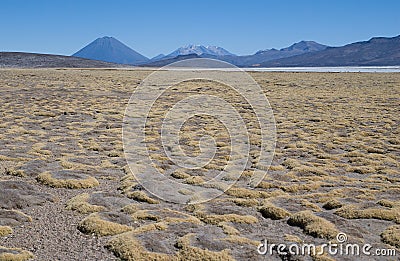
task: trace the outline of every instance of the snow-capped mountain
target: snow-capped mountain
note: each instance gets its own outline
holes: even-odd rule
[[[215,56],[233,55],[235,54],[233,54],[221,47],[215,46],[211,46],[195,45],[191,44],[179,48],[166,56],[167,57],[175,57],[181,55],[195,54],[200,55],[205,55],[203,54]]]

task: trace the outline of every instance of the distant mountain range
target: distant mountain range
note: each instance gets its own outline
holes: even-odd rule
[[[317,43],[313,41],[301,41],[290,46],[286,48],[283,48],[279,50],[275,49],[261,50],[252,55],[238,56],[225,56],[220,58],[220,59],[233,64],[237,66],[243,67],[258,66],[261,64],[260,63],[272,60],[289,57],[302,54],[315,52],[323,50],[327,48],[328,46]]]
[[[290,46],[279,50],[275,49],[261,50],[252,55],[238,56],[231,53],[220,47],[206,47],[199,45],[191,45],[180,48],[168,55],[157,59],[153,59],[148,63],[142,65],[146,66],[163,66],[179,60],[196,57],[201,58],[212,58],[228,62],[241,67],[245,67],[256,66],[263,62],[311,52],[314,52],[326,49],[328,46],[311,41],[301,41]]]
[[[133,65],[148,62],[149,60],[148,58],[140,54],[116,39],[112,37],[106,37],[99,38],[95,40],[77,52],[72,55],[72,56],[114,63],[124,64],[128,64]]]
[[[193,58],[212,58],[228,62],[240,67],[312,67],[335,66],[389,66],[400,65],[400,35],[395,37],[379,37],[373,38],[368,41],[354,43],[339,47],[331,47],[312,41],[301,41],[285,48],[261,50],[251,55],[235,55],[221,47],[213,46],[193,45],[193,44],[181,47],[166,55],[161,54],[149,59],[112,37],[103,37],[95,40],[74,54],[70,57],[66,56],[8,52],[0,53],[0,67],[112,67],[124,65],[159,67],[181,60]]]
[[[400,65],[400,35],[392,38],[379,37],[373,38],[368,41],[358,42],[339,47],[329,47],[324,50],[290,57],[276,60],[266,61],[260,64],[261,67],[305,67],[348,66],[391,66]]]

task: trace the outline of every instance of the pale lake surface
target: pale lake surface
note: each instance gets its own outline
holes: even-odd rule
[[[246,71],[250,71],[273,72],[358,72],[375,73],[379,73],[383,72],[387,73],[400,72],[400,66],[381,66],[371,67],[366,67],[287,67],[265,68],[241,68]]]

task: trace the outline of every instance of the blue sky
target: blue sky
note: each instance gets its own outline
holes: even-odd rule
[[[351,0],[275,1],[261,0],[225,1],[221,0],[185,1],[124,1],[120,0],[106,1],[78,1],[38,0],[34,1],[2,0],[0,4],[0,51],[22,51],[70,55],[98,37],[113,36],[137,51],[149,57],[162,53],[168,53],[181,46],[189,43],[220,46],[235,54],[251,54],[261,49],[286,47],[299,40],[312,40],[332,46],[338,46],[356,41],[367,40],[374,36],[395,36],[400,34],[400,1],[396,0]]]

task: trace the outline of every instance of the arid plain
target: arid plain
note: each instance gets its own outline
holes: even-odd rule
[[[250,73],[261,87],[271,104],[276,122],[277,139],[273,161],[263,181],[254,189],[246,186],[254,170],[260,168],[257,153],[250,153],[249,164],[236,185],[217,198],[202,204],[181,205],[165,202],[151,195],[137,182],[127,166],[123,151],[122,132],[124,112],[133,91],[151,71],[143,70],[91,69],[1,69],[0,75],[0,260],[189,260],[357,260],[358,257],[312,256],[283,257],[276,254],[265,257],[257,253],[257,247],[263,238],[272,243],[313,243],[320,245],[333,240],[339,232],[347,233],[349,242],[362,244],[369,243],[375,248],[400,248],[400,73],[278,73],[254,72]],[[217,156],[205,169],[221,170],[226,162],[230,139],[225,130],[214,118],[192,118],[182,129],[182,145],[188,153],[197,154],[199,137],[204,134],[215,135],[218,148]],[[178,91],[156,104],[149,121],[147,143],[153,163],[161,170],[172,164],[160,146],[158,128],[168,105],[187,92],[208,94],[221,93],[217,86],[210,85],[203,88],[200,82],[192,85],[177,87]],[[249,128],[251,147],[257,149],[259,134],[250,107],[232,93],[226,91],[222,94],[239,109]],[[201,186],[205,179],[201,172],[178,170],[170,177],[185,183]],[[363,257],[362,260],[396,260],[397,257]]]

